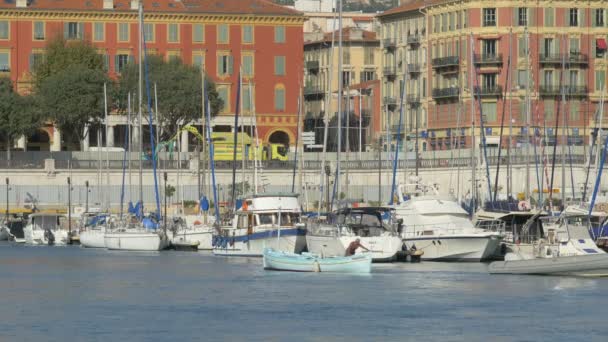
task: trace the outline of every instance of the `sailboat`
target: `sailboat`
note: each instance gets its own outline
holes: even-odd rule
[[[158,221],[160,217],[160,201],[158,195],[158,187],[156,173],[156,158],[153,158],[154,174],[156,197],[156,204],[157,208],[156,217],[152,215],[144,218],[143,197],[143,173],[141,159],[139,165],[139,180],[140,196],[138,204],[135,207],[136,214],[131,216],[118,227],[110,231],[106,231],[104,239],[106,247],[111,250],[155,251],[159,251],[168,247],[169,241],[164,231],[160,229]],[[143,25],[143,5],[140,0],[139,5],[139,98],[139,150],[143,151],[142,109],[143,95],[143,63],[145,63],[143,47],[144,42]],[[150,138],[152,146],[154,146],[154,132],[149,93],[148,96],[148,110],[150,117],[149,123],[150,127]]]

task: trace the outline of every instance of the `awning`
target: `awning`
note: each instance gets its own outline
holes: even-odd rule
[[[596,39],[597,49],[606,50],[608,49],[608,47],[605,39],[601,38],[600,39]]]

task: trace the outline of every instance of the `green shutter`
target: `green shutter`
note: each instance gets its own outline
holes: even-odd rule
[[[585,8],[581,8],[578,10],[579,16],[579,27],[585,27],[585,14],[586,10]]]
[[[115,55],[114,68],[115,72],[118,73],[120,72],[119,65],[119,55]]]
[[[227,56],[228,58],[228,74],[231,75],[233,74],[233,56]]]
[[[519,37],[518,40],[518,57],[523,58],[526,56],[525,49],[525,37]]]
[[[64,23],[64,39],[69,39],[69,23],[65,22],[67,23]]]
[[[519,8],[515,7],[512,12],[513,20],[513,26],[518,26],[519,22],[518,18],[519,16]]]
[[[560,47],[560,38],[556,38],[555,40],[554,38],[554,49],[553,53],[558,54],[559,54],[561,50]]]
[[[529,8],[527,9],[528,19],[528,26],[532,27],[535,26],[536,21],[535,18],[536,12],[535,8]]]
[[[78,23],[78,34],[77,38],[80,39],[84,39],[85,35],[84,34],[84,24],[85,23],[82,22]]]
[[[593,9],[592,12],[592,23],[593,27],[597,27],[597,12],[599,11],[603,11],[603,9]]]

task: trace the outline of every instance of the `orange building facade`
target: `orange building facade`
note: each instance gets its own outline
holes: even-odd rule
[[[243,102],[242,127],[251,125],[255,112],[259,137],[265,142],[293,144],[296,136],[298,103],[303,65],[303,24],[305,20],[301,13],[263,0],[230,0],[214,1],[192,0],[144,0],[144,30],[147,52],[168,58],[180,58],[184,63],[202,66],[207,74],[215,81],[218,92],[225,102],[224,111],[211,121],[215,131],[233,131],[239,71],[243,74],[242,98],[247,100]],[[91,42],[104,57],[110,75],[116,78],[126,64],[139,59],[138,1],[112,0],[67,0],[59,1],[45,0],[27,1],[17,0],[0,2],[0,74],[10,77],[20,92],[27,92],[31,87],[31,70],[44,56],[45,47],[49,40],[58,35],[70,40],[86,40]],[[30,145],[35,149],[61,150],[61,133],[50,125],[30,139],[22,139],[17,144],[27,147],[27,140],[42,139],[42,143]],[[110,147],[124,139],[126,118],[121,115],[112,115],[109,121],[110,128],[107,139]],[[193,140],[185,132],[181,142]],[[86,150],[90,142],[86,141],[82,144]]]

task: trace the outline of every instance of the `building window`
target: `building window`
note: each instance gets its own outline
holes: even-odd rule
[[[360,82],[364,82],[371,81],[376,79],[375,71],[362,71],[360,74]]]
[[[597,27],[603,27],[604,25],[604,9],[595,9],[594,22],[594,26]]]
[[[553,38],[545,38],[544,40],[544,44],[543,49],[544,47],[543,53],[544,51],[544,56],[549,56],[553,54],[554,50],[554,42]]]
[[[34,71],[38,65],[40,65],[44,60],[44,54],[39,52],[35,52],[35,53],[30,54],[29,65],[29,69],[30,71]]]
[[[497,74],[482,74],[482,85],[483,89],[494,89],[496,86],[496,78]]]
[[[496,8],[484,8],[483,11],[483,26],[496,26]]]
[[[348,65],[351,63],[351,58],[350,49],[346,48],[347,49],[343,49],[343,64]]]
[[[544,85],[548,87],[551,87],[553,84],[553,71],[551,70],[545,70],[544,73]]]
[[[579,112],[580,102],[578,101],[572,101],[572,99],[569,103],[570,109],[570,114],[569,121],[574,122],[578,121],[580,118],[580,110]]]
[[[105,41],[105,23],[99,22],[95,22],[93,26],[93,40],[98,42]]]
[[[128,42],[129,40],[129,24],[127,23],[119,23],[118,26],[118,41],[121,42]]]
[[[283,26],[276,26],[274,29],[274,39],[275,43],[285,43],[285,27]]]
[[[445,13],[441,14],[441,32],[446,32],[448,28],[447,25],[447,15],[448,14]]]
[[[169,43],[178,43],[179,41],[179,28],[178,24],[168,24],[168,38],[167,38]]]
[[[218,43],[225,44],[229,43],[229,38],[228,25],[222,24],[221,24],[217,26],[218,33],[217,34]]]
[[[438,33],[440,29],[439,20],[440,20],[438,15],[434,15],[433,18],[433,33]]]
[[[254,75],[253,62],[254,57],[250,54],[246,54],[242,55],[242,62],[243,76],[247,77],[251,77]]]
[[[132,57],[127,54],[119,54],[115,56],[115,72],[120,74],[129,63],[132,59]]]
[[[487,57],[492,57],[496,56],[496,40],[494,39],[484,39],[486,40],[482,40],[482,47],[483,55]]]
[[[233,57],[230,55],[224,54],[220,54],[222,55],[218,55],[218,57],[217,72],[218,76],[222,76],[231,75],[233,72]]]
[[[528,24],[528,9],[526,8],[518,8],[518,25],[521,26],[527,26]]]
[[[147,42],[154,42],[155,40],[155,24],[151,23],[145,23],[144,26],[144,40]]]
[[[192,61],[193,66],[196,66],[200,68],[204,68],[204,55],[201,53],[194,53],[193,56]]]
[[[570,8],[569,11],[569,26],[574,27],[578,26],[579,19],[578,14],[578,9],[576,8]]]
[[[37,21],[35,22],[34,23],[34,37],[33,35],[34,40],[44,40],[45,38],[45,23],[41,21]]]
[[[595,70],[595,90],[597,91],[601,91],[604,86],[605,88],[605,84],[606,72],[602,70],[602,71]]]
[[[246,26],[242,26],[242,42],[245,44],[252,44],[253,42],[253,26],[249,25],[244,25]]]
[[[495,102],[483,102],[482,105],[483,116],[486,122],[495,122],[497,119],[497,103]]]
[[[580,40],[577,38],[570,38],[569,43],[569,51],[571,55],[576,55],[580,54]]]
[[[554,12],[555,14],[554,8],[545,8],[544,11],[544,26],[549,27],[555,26],[554,25]]]
[[[284,111],[285,109],[285,89],[279,86],[278,85],[275,89],[274,94],[274,98],[275,110],[280,111]]]
[[[351,71],[342,71],[342,78],[343,86],[346,87],[350,86],[351,82],[351,78],[352,76]]]
[[[596,58],[600,58],[604,57],[606,50],[601,48],[602,44],[601,46],[600,41],[605,40],[602,38],[594,40],[596,41],[593,47],[595,50],[595,54]]]
[[[545,100],[544,103],[544,108],[545,120],[549,120],[553,119],[554,116],[555,102],[554,100]],[[548,135],[552,135],[550,131]]]
[[[275,69],[274,67],[275,75],[279,75],[281,76],[285,75],[285,56],[275,56],[274,61]]]
[[[64,38],[68,40],[72,40],[81,39],[83,38],[83,33],[84,29],[83,27],[83,23],[75,22],[66,22],[68,23],[64,23]]]
[[[228,112],[230,111],[230,107],[229,90],[228,86],[222,85],[221,85],[217,87],[218,97],[222,100],[224,105],[223,108],[223,112]]]
[[[252,109],[252,104],[253,90],[251,85],[243,85],[243,93],[242,97],[243,109],[245,111],[251,111]]]
[[[9,30],[10,30],[8,21],[2,20],[4,21],[0,21],[0,39],[7,40],[9,37]]]
[[[569,75],[569,85],[572,86],[578,86],[579,84],[578,80],[579,78],[579,74],[578,70],[570,70]]]
[[[202,24],[194,24],[193,27],[193,42],[196,43],[200,43],[204,42],[204,25]]]
[[[528,78],[528,71],[524,69],[519,69],[517,72],[517,84],[520,90],[521,89],[525,89],[527,86],[529,81]]]
[[[375,52],[374,48],[370,47],[364,47],[364,64],[367,65],[374,65],[374,52]]]
[[[2,51],[1,53],[0,51],[0,71],[2,72],[6,72],[10,71],[10,61],[9,52]]]
[[[518,40],[518,57],[525,58],[528,56],[527,46],[525,37],[519,37]]]
[[[181,60],[181,55],[180,51],[168,51],[167,54],[167,61],[170,62],[176,62]]]

